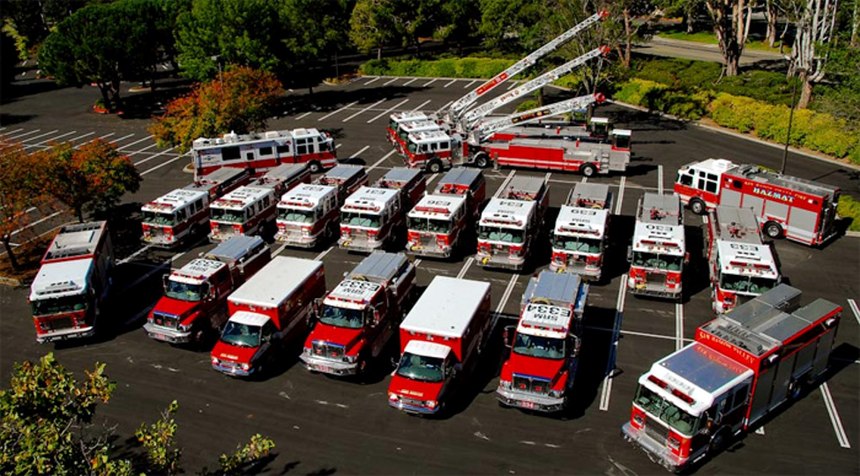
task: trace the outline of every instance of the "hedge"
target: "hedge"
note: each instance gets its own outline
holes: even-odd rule
[[[621,101],[646,107],[651,110],[656,110],[690,120],[698,120],[707,113],[707,106],[713,98],[713,93],[708,91],[689,93],[681,89],[668,86],[657,82],[639,79],[633,79],[626,83],[623,83],[620,89],[614,94],[614,98]]]
[[[367,75],[378,75],[428,77],[475,78],[491,78],[513,64],[514,60],[506,59],[475,57],[467,57],[465,58],[450,58],[434,60],[419,60],[415,59],[397,60],[384,59],[380,60],[373,60],[363,63],[359,68],[359,73]]]
[[[860,231],[860,202],[859,202],[849,195],[844,194],[840,196],[837,208],[838,215],[843,218],[850,218],[851,220],[848,229],[851,231]]]

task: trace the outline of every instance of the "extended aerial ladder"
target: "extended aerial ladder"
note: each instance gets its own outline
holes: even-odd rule
[[[550,117],[589,107],[593,103],[601,103],[606,98],[600,93],[576,97],[541,107],[482,122],[476,125],[470,134],[468,139],[470,143],[476,144],[488,139],[492,134],[505,128],[535,122]]]

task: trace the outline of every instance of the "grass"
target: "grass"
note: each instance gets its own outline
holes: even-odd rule
[[[860,201],[855,200],[854,198],[846,194],[842,194],[839,198],[837,211],[838,215],[844,219],[847,218],[851,220],[848,229],[850,231],[860,231]]]
[[[687,41],[699,43],[716,45],[718,42],[714,33],[705,31],[700,32],[696,32],[689,34],[683,31],[674,30],[660,31],[656,36],[664,38]],[[771,48],[766,41],[750,41],[748,40],[745,47],[746,49],[771,52],[776,53],[780,53],[779,47]],[[790,47],[786,47],[784,53],[790,52]]]

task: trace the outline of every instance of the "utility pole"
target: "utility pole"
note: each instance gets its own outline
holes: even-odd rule
[[[790,136],[792,127],[794,111],[795,111],[797,98],[797,84],[800,80],[798,76],[791,79],[792,81],[792,96],[787,133],[780,171],[781,174],[784,174],[786,168],[788,152],[790,141]]]

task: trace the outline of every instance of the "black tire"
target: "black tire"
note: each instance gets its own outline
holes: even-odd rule
[[[708,456],[711,458],[715,457],[718,454],[725,450],[729,442],[729,435],[728,431],[724,429],[720,429],[711,439],[708,450]]]
[[[443,170],[443,166],[441,162],[437,159],[432,159],[427,163],[426,168],[427,172],[434,174],[439,173]]]
[[[474,162],[477,167],[483,169],[489,166],[490,162],[488,154],[484,153],[478,153],[475,157]]]
[[[315,174],[321,172],[323,169],[322,165],[317,161],[311,161],[308,166],[311,173]]]
[[[692,212],[697,215],[704,215],[706,211],[706,205],[702,200],[697,198],[692,198],[689,203],[689,207]]]
[[[767,222],[764,227],[764,231],[767,236],[772,239],[781,238],[783,235],[783,230],[781,225],[775,222]]]
[[[585,164],[581,167],[580,171],[582,175],[586,177],[590,177],[594,176],[596,172],[596,168],[591,164]]]

